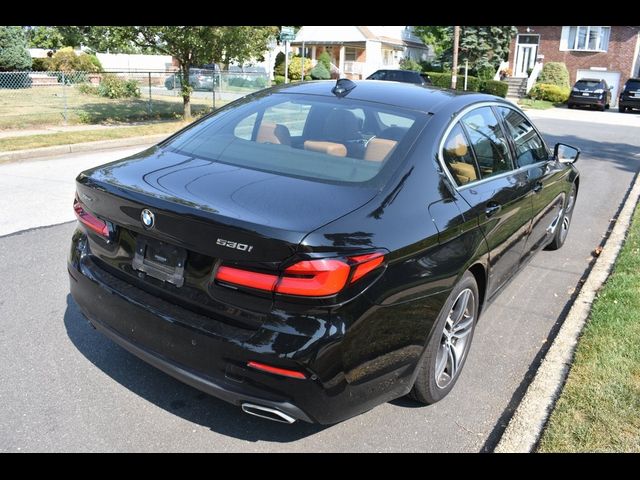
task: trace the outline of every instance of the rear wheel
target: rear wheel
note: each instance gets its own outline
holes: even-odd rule
[[[574,108],[574,104],[572,103],[568,103],[568,107],[569,109],[573,109]]]
[[[467,271],[453,289],[437,319],[432,336],[419,363],[417,377],[410,395],[414,399],[425,404],[432,404],[444,398],[451,390],[459,377],[467,357],[473,336],[478,313],[479,297],[477,284],[473,275]]]
[[[571,222],[572,215],[575,204],[577,190],[575,184],[573,184],[570,191],[565,208],[564,208],[558,221],[559,223],[556,228],[552,242],[547,247],[548,250],[556,250],[562,247],[566,239]]]
[[[626,111],[626,107],[622,106],[619,106],[618,108],[620,113],[625,113]]]

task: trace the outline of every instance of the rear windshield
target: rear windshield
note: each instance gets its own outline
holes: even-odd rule
[[[340,98],[298,94],[262,93],[231,105],[171,139],[165,146],[180,153],[199,158],[252,169],[322,181],[356,183],[370,182],[401,160],[426,121],[426,115],[385,105]]]
[[[640,90],[640,80],[628,80],[625,86],[625,90],[636,91],[636,90]]]
[[[586,88],[591,89],[602,88],[603,86],[601,82],[597,81],[583,80],[581,80],[576,83],[576,87],[579,88],[584,89]]]

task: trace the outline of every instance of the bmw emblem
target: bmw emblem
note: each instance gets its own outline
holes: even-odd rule
[[[143,209],[141,213],[141,220],[144,227],[144,228],[149,229],[153,228],[155,223],[155,216],[153,212],[152,212],[148,209]]]

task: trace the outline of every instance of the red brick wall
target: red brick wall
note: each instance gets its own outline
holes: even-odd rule
[[[615,71],[621,73],[619,89],[629,77],[634,60],[634,55],[640,27],[612,26],[609,41],[608,52],[600,52],[560,51],[559,47],[562,30],[562,26],[530,26],[531,34],[540,34],[540,42],[538,50],[538,54],[544,55],[544,62],[564,62],[569,70],[571,85],[576,81],[576,74],[578,69],[588,69],[592,67],[606,67],[608,71]],[[512,69],[515,58],[515,48],[516,36],[511,43],[509,55],[509,61]],[[519,34],[527,34],[525,25],[517,27]]]

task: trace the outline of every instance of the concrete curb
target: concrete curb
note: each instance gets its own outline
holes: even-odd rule
[[[29,160],[40,159],[44,157],[57,156],[72,153],[84,152],[141,145],[150,145],[155,144],[168,137],[171,134],[157,134],[155,135],[131,137],[112,140],[105,140],[72,144],[61,145],[32,149],[19,150],[7,152],[0,152],[0,164],[5,163]]]
[[[519,405],[516,410],[494,451],[498,453],[518,453],[531,452],[536,445],[548,418],[562,389],[570,368],[577,341],[589,315],[595,296],[608,277],[624,241],[637,203],[640,196],[640,175],[637,175],[623,207],[618,216],[612,231],[558,333]]]

